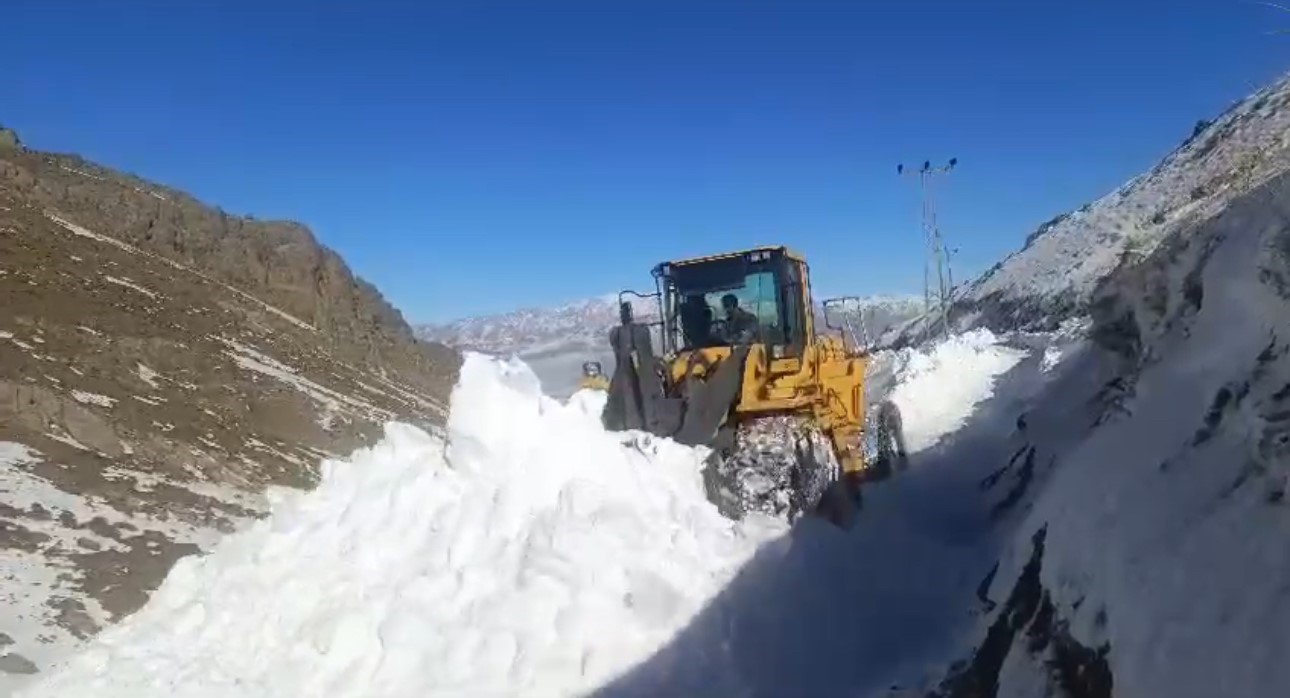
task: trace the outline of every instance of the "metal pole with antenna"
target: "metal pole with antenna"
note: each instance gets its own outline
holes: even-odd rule
[[[937,280],[937,293],[942,331],[945,336],[949,336],[949,309],[952,292],[952,281],[947,285],[947,276],[952,279],[952,272],[949,267],[949,262],[937,221],[936,210],[931,186],[934,176],[948,173],[957,165],[957,158],[951,158],[946,166],[932,167],[930,160],[924,162],[920,170],[905,170],[903,164],[898,164],[897,171],[899,175],[918,175],[922,211],[921,225],[925,240],[926,252],[924,267],[924,287],[925,311],[931,312],[930,267],[935,265]]]

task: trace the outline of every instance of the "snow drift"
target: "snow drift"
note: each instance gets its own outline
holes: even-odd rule
[[[906,348],[899,351],[896,358],[896,385],[890,397],[901,411],[907,450],[912,453],[933,446],[944,436],[962,427],[977,404],[990,396],[995,378],[1013,367],[1026,355],[1025,351],[1000,345],[997,337],[988,330],[978,329],[959,335],[954,335],[923,351]]]
[[[599,396],[581,393],[566,406],[541,396],[536,378],[525,366],[469,355],[463,367],[445,438],[391,423],[381,444],[355,453],[349,462],[324,461],[322,483],[314,492],[277,492],[271,518],[227,539],[208,556],[182,559],[143,610],[100,635],[86,650],[20,696],[116,696],[292,696],[567,695],[603,682],[653,650],[689,619],[766,538],[777,532],[774,526],[729,522],[705,501],[699,476],[701,452],[645,435],[607,435],[598,424]]]

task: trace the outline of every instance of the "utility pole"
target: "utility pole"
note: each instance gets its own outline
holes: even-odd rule
[[[925,161],[920,170],[906,170],[902,163],[897,166],[898,175],[917,175],[922,203],[921,225],[926,247],[924,267],[924,288],[925,312],[931,312],[932,294],[930,282],[931,267],[935,267],[937,283],[937,294],[942,331],[945,336],[949,336],[949,311],[952,292],[952,273],[947,252],[938,225],[932,186],[934,176],[948,173],[957,165],[957,158],[951,158],[946,166],[932,167],[930,161]]]

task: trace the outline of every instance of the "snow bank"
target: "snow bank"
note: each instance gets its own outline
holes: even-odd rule
[[[997,337],[986,329],[978,329],[943,340],[928,350],[903,349],[898,355],[894,389],[890,398],[901,410],[905,432],[906,445],[909,452],[917,452],[935,445],[940,439],[962,427],[978,404],[991,396],[995,378],[1010,369],[1026,356],[1026,352],[1001,345]]]
[[[506,363],[472,354],[467,357],[453,398],[446,440],[397,422],[387,425],[384,440],[344,461],[324,461],[322,484],[312,492],[274,491],[272,517],[228,539],[207,556],[181,559],[144,609],[104,632],[81,653],[19,695],[102,698],[283,696],[566,695],[594,688],[642,660],[680,629],[778,527],[765,523],[736,524],[720,516],[704,497],[699,472],[702,452],[639,434],[615,435],[604,432],[596,416],[603,396],[580,392],[566,406],[541,395],[537,377],[520,362]]]

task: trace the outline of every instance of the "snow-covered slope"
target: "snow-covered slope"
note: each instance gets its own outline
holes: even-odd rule
[[[1015,460],[992,481],[1003,497],[1011,488],[1019,528],[987,595],[1012,609],[999,617],[973,663],[982,678],[997,675],[1004,695],[1026,696],[1027,676],[1052,676],[1073,695],[1119,696],[1231,697],[1283,695],[1290,685],[1290,520],[1286,499],[1290,459],[1290,180],[1288,173],[1247,195],[1211,221],[1165,243],[1140,265],[1117,274],[1095,300],[1094,345],[1066,359],[1070,394],[1050,393],[1027,418],[1028,434]]]
[[[1000,332],[1016,329],[1056,329],[1062,322],[1086,312],[1090,298],[1104,279],[1118,267],[1143,259],[1171,235],[1186,231],[1225,208],[1231,201],[1290,168],[1290,78],[1290,73],[1247,97],[1207,124],[1197,124],[1197,130],[1154,168],[1086,206],[1050,220],[1029,236],[1024,247],[957,292],[954,313],[959,329],[984,326]],[[905,338],[925,336],[925,323],[918,322],[906,329]]]

